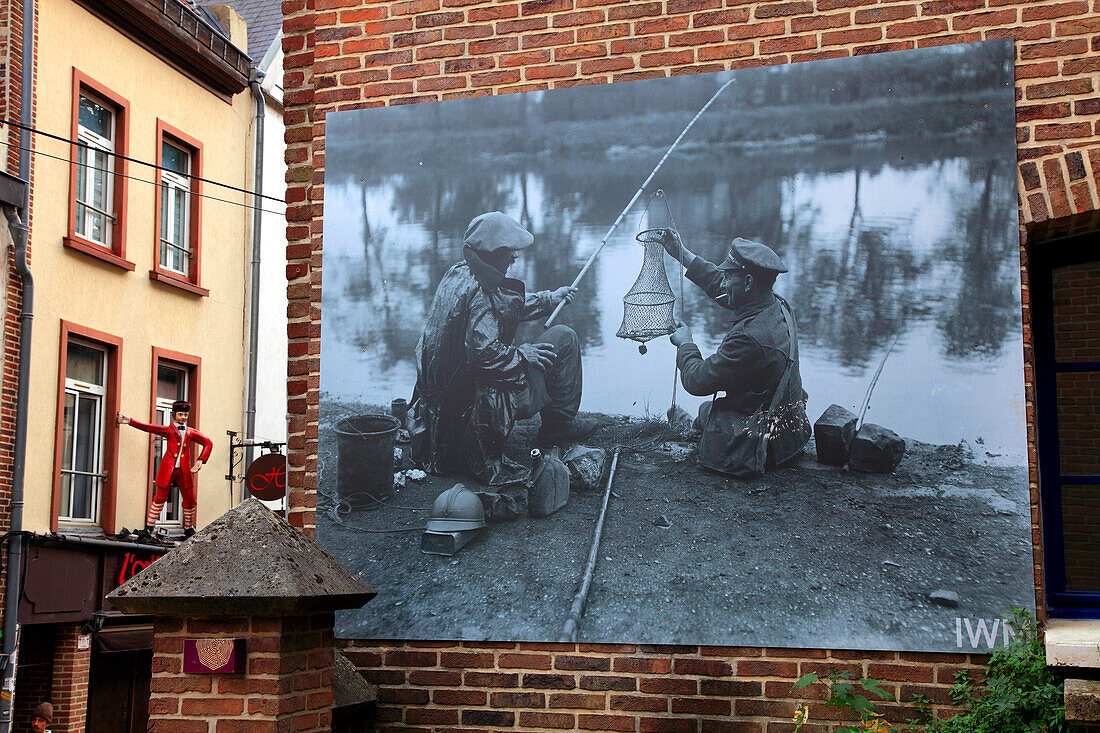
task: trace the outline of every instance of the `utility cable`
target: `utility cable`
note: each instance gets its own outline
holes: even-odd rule
[[[207,194],[188,191],[188,194],[241,207],[255,210],[281,217],[285,217],[285,212],[278,212],[266,209],[259,206],[238,202]],[[76,164],[84,168],[108,173],[110,175],[116,175],[127,179],[149,184],[158,187],[163,187],[167,184],[149,180],[131,175],[119,173],[106,168],[77,163]],[[72,159],[48,153],[32,148],[27,148],[16,145],[11,147],[24,151],[72,164]],[[264,197],[277,201],[280,201],[271,197]],[[238,189],[246,193],[250,192]]]
[[[108,150],[92,146],[80,141],[50,133],[0,117],[0,124],[4,124],[42,136],[72,145],[82,146],[90,150],[98,151],[117,158],[163,171],[168,171],[195,180],[270,200],[279,203],[285,203],[282,199],[199,176],[180,173],[170,168]]]

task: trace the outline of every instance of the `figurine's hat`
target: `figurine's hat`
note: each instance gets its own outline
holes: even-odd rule
[[[178,412],[185,411],[189,412],[191,409],[191,405],[188,401],[184,401],[174,401],[171,406],[171,410],[173,413]]]

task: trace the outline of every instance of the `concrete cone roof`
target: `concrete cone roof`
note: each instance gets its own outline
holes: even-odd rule
[[[107,598],[118,609],[127,613],[210,616],[225,615],[279,615],[360,607],[376,595],[376,591],[256,499],[251,498],[235,507],[110,593]]]

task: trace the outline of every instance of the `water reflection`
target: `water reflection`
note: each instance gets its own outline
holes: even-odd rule
[[[771,245],[791,269],[775,285],[796,310],[811,419],[833,401],[856,408],[886,348],[898,338],[868,415],[907,436],[940,444],[978,438],[1014,455],[1023,455],[1022,363],[1014,163],[1010,146],[980,144],[978,135],[934,139],[890,134],[861,140],[810,140],[767,148],[745,144],[705,144],[689,137],[650,186],[665,190],[677,226],[690,249],[718,262],[736,235]],[[644,132],[615,137],[603,120],[573,123],[572,95],[532,113],[530,95],[515,95],[495,110],[508,121],[493,127],[484,107],[425,105],[416,130],[395,130],[368,145],[331,122],[325,198],[322,389],[341,397],[381,403],[410,394],[415,378],[413,351],[438,281],[461,256],[462,232],[475,214],[498,209],[520,220],[537,238],[510,272],[538,290],[569,283],[663,150],[653,143],[684,124],[682,113],[628,120]],[[638,273],[643,250],[633,240],[646,199],[642,198],[610,241],[560,320],[576,329],[584,346],[585,394],[582,409],[633,415],[662,414],[671,396],[673,350],[663,338],[654,342],[647,358],[613,335],[622,317],[621,298]],[[667,261],[679,315],[690,323],[705,354],[713,351],[728,327],[728,315],[688,283],[681,301],[676,265]],[[719,141],[734,134],[720,115],[704,135]],[[587,143],[602,136],[631,143],[593,150]],[[638,89],[628,86],[611,101],[620,106]],[[535,337],[540,324],[527,324],[521,336]],[[709,82],[692,93],[706,100]]]

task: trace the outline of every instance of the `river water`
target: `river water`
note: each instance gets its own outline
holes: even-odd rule
[[[1011,157],[970,140],[882,139],[847,145],[805,143],[767,152],[752,147],[690,148],[671,158],[610,240],[559,321],[576,329],[583,343],[584,391],[582,410],[614,414],[663,416],[673,397],[674,349],[664,337],[649,342],[648,354],[640,355],[636,343],[615,337],[623,316],[622,298],[639,273],[643,248],[634,240],[653,190],[662,188],[685,245],[714,262],[720,261],[735,235],[763,241],[776,249],[791,271],[779,277],[774,289],[791,303],[798,322],[802,374],[812,421],[832,402],[856,411],[891,344],[866,416],[908,438],[944,445],[967,440],[981,452],[1015,463],[1026,461],[1019,268],[1014,167]],[[534,290],[568,285],[662,152],[615,145],[601,155],[558,153],[526,156],[474,153],[441,166],[426,158],[415,165],[374,166],[369,175],[357,175],[357,163],[330,154],[325,191],[321,392],[341,401],[387,404],[395,397],[410,397],[415,380],[414,349],[437,283],[449,266],[461,259],[461,236],[470,217],[496,208],[524,222],[537,241],[509,271]],[[678,316],[687,320],[704,355],[714,352],[728,326],[727,314],[686,281],[684,299],[675,261],[665,258]],[[678,390],[677,402],[693,413],[701,400]],[[537,336],[537,323],[524,336]]]

